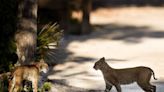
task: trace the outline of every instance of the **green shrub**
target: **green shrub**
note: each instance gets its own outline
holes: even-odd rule
[[[61,39],[63,35],[63,31],[61,30],[60,29],[58,24],[54,23],[55,24],[48,24],[44,26],[40,31],[39,29],[37,36],[38,34],[37,41],[37,54],[38,58],[37,59],[45,58],[48,59],[50,58],[46,57],[46,55],[50,49],[53,49],[50,47],[58,47],[60,39]]]
[[[45,82],[42,89],[44,91],[42,92],[49,91],[51,90],[51,83],[49,82]]]

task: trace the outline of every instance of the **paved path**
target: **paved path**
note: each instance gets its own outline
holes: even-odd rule
[[[94,32],[92,34],[85,36],[71,36],[64,40],[66,47],[67,52],[71,53],[66,59],[67,62],[59,64],[52,69],[51,73],[48,78],[51,80],[54,80],[53,83],[60,83],[68,88],[68,89],[72,87],[76,88],[100,90],[103,90],[105,86],[102,75],[100,71],[96,71],[92,68],[94,64],[98,59],[105,56],[109,65],[115,68],[123,68],[139,66],[147,66],[153,69],[158,80],[156,81],[152,79],[151,83],[157,86],[157,92],[164,92],[164,8],[154,8],[150,7],[140,8],[130,7],[132,8],[100,9],[97,10],[92,13],[91,20],[93,27]],[[128,85],[122,86],[123,92],[144,92],[138,87],[136,83]],[[54,88],[51,90],[60,90],[60,86],[58,87],[54,85]],[[74,92],[73,90],[71,91],[66,90],[61,92]],[[116,92],[114,87],[111,92]],[[82,91],[87,92],[86,89]],[[78,92],[78,90],[74,91]],[[97,91],[92,91],[95,92]]]

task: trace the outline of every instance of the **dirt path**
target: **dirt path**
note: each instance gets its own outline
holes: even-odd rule
[[[55,66],[48,77],[54,83],[59,83],[65,86],[60,86],[54,85],[53,86],[52,92],[95,92],[99,92],[105,88],[105,86],[102,75],[100,71],[96,71],[92,68],[95,61],[102,57],[106,57],[108,64],[115,68],[124,68],[138,66],[146,66],[150,67],[154,70],[155,74],[158,79],[157,81],[151,80],[153,84],[157,85],[157,92],[164,92],[164,33],[164,8],[160,8],[146,7],[142,8],[131,7],[127,8],[103,9],[98,9],[91,14],[91,24],[92,22],[94,32],[92,34],[85,36],[71,36],[63,40],[64,43],[66,43],[66,50],[71,53],[66,59],[67,62]],[[135,83],[130,85],[122,86],[124,92],[143,92]],[[65,90],[61,90],[61,87],[64,87]],[[115,92],[113,87],[111,92]],[[93,88],[95,90],[89,90]]]

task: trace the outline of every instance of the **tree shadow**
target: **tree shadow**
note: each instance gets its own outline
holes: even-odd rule
[[[116,40],[123,41],[127,43],[138,43],[142,42],[142,38],[164,38],[164,32],[161,30],[156,30],[149,28],[151,27],[146,26],[140,27],[128,25],[111,24],[104,24],[100,25],[93,25],[93,30],[95,30],[92,34],[81,36],[73,36],[70,38],[72,42],[73,41],[79,41],[81,42],[86,41],[90,39],[101,39],[108,40],[106,39],[112,40]]]
[[[148,27],[145,26],[141,27],[132,26],[126,25],[128,26],[124,25],[111,24],[107,24],[105,25],[96,25],[93,27],[101,28],[101,30],[105,30],[104,33],[106,34],[101,33],[103,34],[99,37],[104,38],[108,38],[114,40],[122,40],[129,43],[137,43],[141,41],[141,39],[146,37],[151,38],[163,38],[164,36],[164,32],[153,30]]]
[[[83,88],[72,86],[67,83],[66,79],[49,79],[48,82],[50,82],[61,92],[104,92],[104,90],[90,89]],[[60,90],[64,90],[65,91],[60,91]],[[56,87],[59,86],[58,88]],[[85,79],[84,78],[84,80],[85,80]]]
[[[48,82],[55,83],[61,85],[68,86],[66,80],[64,79],[48,79]]]
[[[87,89],[76,87],[75,87],[68,85],[67,84],[65,79],[53,79],[51,80],[47,80],[56,86],[60,86],[57,88],[60,92],[105,92],[102,90],[97,90],[91,89]],[[61,90],[63,91],[60,91]]]
[[[74,62],[83,63],[88,62],[92,62],[96,60],[97,59],[89,57],[85,57],[79,56],[81,57],[75,57],[70,61]]]
[[[147,6],[159,7],[164,5],[164,1],[162,0],[116,0],[118,1],[112,0],[94,0],[92,4],[93,8],[93,10],[95,10],[99,8],[107,8],[111,7],[114,8],[121,7],[136,6],[140,7]]]
[[[65,49],[65,47],[58,47],[60,48],[50,49],[49,50],[45,57],[46,57],[46,61],[49,65],[53,66],[51,65],[61,64],[65,62],[69,55],[72,55],[73,53]]]

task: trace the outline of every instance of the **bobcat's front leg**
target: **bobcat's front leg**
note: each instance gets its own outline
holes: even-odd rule
[[[110,92],[110,91],[112,87],[111,85],[106,85],[106,87],[105,92]]]
[[[109,83],[106,79],[105,81],[106,87],[105,92],[110,92],[110,91],[112,87],[111,83]]]
[[[116,85],[115,85],[117,92],[122,92],[121,89],[120,85],[118,84]]]
[[[37,79],[33,79],[32,82],[33,92],[37,92],[38,86],[38,80]]]

